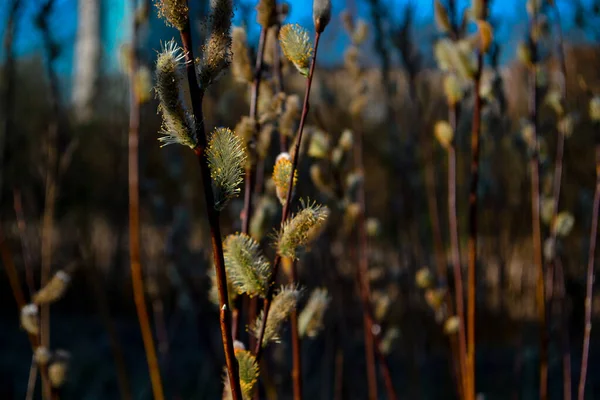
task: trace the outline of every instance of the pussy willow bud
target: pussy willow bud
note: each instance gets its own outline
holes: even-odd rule
[[[28,304],[21,309],[20,318],[21,325],[25,330],[28,334],[35,335],[39,334],[39,319],[38,306],[35,304]]]
[[[457,333],[460,327],[460,321],[459,317],[455,316],[451,316],[445,321],[444,326],[444,333],[448,335],[451,335]]]
[[[426,267],[419,269],[416,274],[415,279],[417,286],[422,289],[430,288],[432,286],[433,282],[433,277],[430,271],[427,267]]]
[[[296,307],[301,292],[295,287],[290,285],[291,286],[282,287],[272,300],[270,312],[268,314],[262,343],[263,347],[272,342],[278,342],[280,339],[280,332],[282,324]],[[261,310],[261,313],[255,322],[252,330],[255,337],[258,337],[261,329],[264,314]]]
[[[447,121],[439,121],[435,123],[434,133],[436,138],[442,147],[448,149],[452,145],[454,133],[452,128]]]
[[[330,298],[326,288],[318,288],[313,290],[306,305],[298,317],[298,329],[300,337],[308,336],[309,337],[316,337],[323,327],[323,319],[330,302]]]
[[[34,359],[36,363],[40,366],[44,366],[47,365],[51,358],[51,353],[46,347],[40,346],[35,349],[34,355]]]
[[[232,31],[232,73],[237,82],[248,83],[252,82],[253,77],[252,68],[248,52],[246,31],[240,27],[235,27]]]
[[[68,365],[70,357],[69,353],[65,351],[61,350],[57,350],[52,358],[51,363],[48,368],[48,377],[53,388],[58,388],[62,387],[67,378],[68,370]]]
[[[309,70],[309,65],[313,52],[313,48],[307,30],[296,24],[287,24],[282,27],[279,35],[279,39],[283,52],[287,59],[291,61],[300,73],[305,76],[308,76]]]
[[[212,134],[209,140],[206,152],[208,163],[211,173],[214,195],[215,209],[220,211],[225,207],[229,200],[237,196],[240,191],[239,187],[243,180],[244,168],[247,156],[241,138],[234,134],[230,129],[224,128],[218,128]]]
[[[321,33],[324,31],[331,19],[331,10],[332,6],[331,4],[331,0],[313,0],[313,19],[315,27],[316,32]]]
[[[561,237],[565,237],[569,235],[573,228],[575,221],[573,216],[568,212],[560,212],[556,217],[553,226],[553,231],[557,236]]]
[[[276,188],[276,193],[278,198],[282,205],[285,205],[287,199],[293,165],[289,153],[285,152],[278,155],[274,168],[272,178]],[[297,171],[294,171],[293,187],[295,187],[297,179]]]
[[[393,326],[388,328],[384,334],[379,346],[380,351],[385,355],[389,354],[392,350],[395,342],[400,336],[400,330],[397,326]]]
[[[302,209],[294,216],[283,224],[280,232],[277,238],[277,251],[281,256],[286,257],[295,258],[297,252],[300,247],[305,247],[311,243],[321,232],[324,227],[329,215],[329,209],[324,206],[302,202]]]
[[[268,261],[261,252],[259,243],[246,234],[236,234],[227,236],[223,244],[225,265],[228,277],[231,281],[233,286],[239,294],[246,293],[251,297],[256,296],[262,296],[266,295],[270,280],[271,272],[271,268]]]
[[[340,147],[345,151],[350,151],[352,148],[354,142],[353,139],[353,133],[351,130],[347,129],[345,130],[344,130],[338,141],[338,146]]]
[[[308,152],[308,156],[319,159],[325,158],[329,154],[330,144],[329,136],[320,130],[315,130],[311,136]]]
[[[259,366],[254,355],[249,351],[246,350],[242,342],[236,341],[234,343],[234,352],[238,365],[240,387],[242,391],[242,400],[249,400],[253,398],[255,389],[258,382],[259,372]],[[222,400],[232,400],[232,395],[226,367],[223,379],[224,388]]]
[[[184,29],[188,19],[188,11],[187,0],[158,0],[156,3],[156,7],[158,8],[158,12],[159,16],[165,19],[168,24],[174,27],[180,31]]]
[[[54,302],[62,297],[66,291],[70,282],[71,278],[66,272],[61,270],[62,271],[57,271],[50,281],[38,292],[33,296],[33,302],[39,305],[46,304]]]

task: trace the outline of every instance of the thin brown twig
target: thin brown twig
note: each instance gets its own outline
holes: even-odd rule
[[[207,141],[203,119],[202,103],[204,93],[199,87],[196,75],[190,24],[187,18],[184,29],[180,31],[185,57],[185,64],[194,117],[196,122],[196,135],[198,143],[194,150],[200,167],[205,198],[208,220],[210,228],[211,244],[215,268],[220,307],[220,319],[221,337],[224,349],[227,371],[233,400],[242,400],[242,394],[240,386],[238,366],[234,353],[233,343],[231,310],[228,304],[228,294],[226,273],[223,252],[223,248],[219,218],[219,213],[215,208],[210,170],[205,153]]]
[[[477,59],[477,68],[474,79],[474,104],[471,139],[471,180],[469,196],[469,226],[468,249],[468,287],[467,328],[468,332],[467,341],[467,355],[466,362],[467,370],[467,386],[466,390],[467,398],[471,400],[475,399],[476,390],[475,377],[475,354],[476,350],[475,343],[476,284],[478,217],[477,219],[478,203],[479,165],[480,151],[481,117],[481,111],[482,103],[480,93],[480,86],[483,63],[483,56],[482,52],[478,50]]]
[[[590,234],[587,273],[585,308],[585,320],[581,368],[581,372],[578,390],[578,400],[584,400],[585,394],[585,387],[587,374],[589,355],[590,341],[592,325],[592,302],[594,275],[595,255],[597,236],[600,205],[600,139],[596,146],[596,181]]]
[[[19,312],[26,306],[26,302],[19,277],[13,261],[12,254],[9,248],[1,228],[0,226],[0,256],[4,265],[4,268],[7,275],[12,292],[18,308]],[[46,399],[54,400],[58,400],[57,392],[53,389],[48,378],[48,373],[47,366],[42,366],[40,372],[42,379],[43,394]],[[40,338],[36,335],[30,334],[27,334],[33,352],[40,346]]]
[[[532,32],[530,32],[529,45],[532,63],[529,73],[529,110],[533,133],[531,154],[529,163],[531,177],[532,241],[534,256],[534,263],[537,275],[536,302],[537,302],[540,331],[540,400],[547,400],[548,370],[548,336],[546,328],[546,311],[545,278],[542,254],[542,239],[540,217],[540,177],[539,168],[538,111],[539,95],[537,85],[537,44]],[[533,14],[531,20],[530,31],[537,25],[538,9],[534,6]]]
[[[459,320],[458,343],[459,352],[460,379],[462,387],[463,395],[468,386],[467,381],[466,357],[467,351],[466,346],[465,323],[462,274],[460,256],[460,250],[458,224],[458,217],[456,199],[456,186],[457,182],[456,173],[456,147],[454,139],[448,148],[448,208],[449,224],[454,281],[455,301],[456,309]],[[449,107],[449,119],[455,138],[457,131],[457,105],[452,103]]]
[[[130,104],[128,164],[129,219],[130,264],[134,299],[147,360],[154,400],[164,400],[164,394],[161,376],[145,298],[140,249],[140,212],[139,183],[139,141],[140,103],[134,87],[137,71],[137,45],[140,22],[137,16],[137,0],[132,0],[134,14],[132,18],[133,22],[133,28],[130,59]]]
[[[292,159],[292,167],[290,175],[290,181],[288,185],[287,197],[283,208],[281,221],[282,225],[288,218],[290,213],[292,196],[294,184],[294,177],[298,166],[300,150],[304,127],[310,106],[309,101],[314,72],[317,60],[318,48],[321,33],[315,32],[315,41],[314,54],[307,79],[303,107],[297,137],[294,148]],[[258,361],[262,354],[262,344],[268,316],[274,291],[275,285],[271,284],[263,305],[263,318],[256,343],[255,354]],[[272,281],[276,279],[281,261],[281,257],[277,254],[274,259],[272,271]]]
[[[26,277],[26,281],[29,291],[30,297],[32,297],[36,290],[34,274],[31,263],[31,254],[27,240],[27,229],[23,209],[21,193],[17,188],[13,192],[13,200],[15,213],[17,220],[17,224],[23,257],[23,261]]]
[[[27,389],[26,393],[25,400],[33,400],[37,379],[38,369],[37,364],[34,357],[32,356],[28,381]]]
[[[552,221],[555,221],[559,209],[563,168],[564,150],[566,137],[563,132],[559,132],[557,142],[553,188],[553,214]],[[559,36],[558,41],[558,56],[562,78],[561,87],[562,99],[566,108],[567,106],[567,88],[566,84],[567,78],[567,71],[564,50],[564,44],[560,13],[556,2],[552,2],[554,11],[556,16],[556,26]],[[563,373],[563,384],[565,396],[565,400],[569,400],[571,396],[570,352],[569,343],[564,341],[563,338],[568,336],[568,324],[560,324],[560,332],[563,357],[562,361]],[[548,276],[555,276],[554,272],[557,267],[556,253],[552,252],[552,258],[548,264]],[[557,232],[553,228],[550,239],[553,247],[555,245]],[[552,296],[550,296],[550,302],[552,302]],[[568,359],[569,365],[565,364]],[[562,310],[563,306],[561,303],[560,307]],[[561,287],[559,283],[559,291]],[[564,301],[564,297],[563,299],[558,301]]]
[[[572,396],[571,362],[571,356],[569,342],[569,331],[565,325],[567,325],[565,308],[565,281],[563,267],[559,259],[556,259],[556,262],[554,270],[556,275],[555,282],[557,286],[555,291],[559,307],[559,315],[561,328],[560,333],[563,373],[563,400],[571,400]]]

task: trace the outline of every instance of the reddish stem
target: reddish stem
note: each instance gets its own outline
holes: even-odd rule
[[[598,224],[600,204],[600,144],[596,144],[596,183],[593,207],[588,258],[586,290],[585,307],[585,321],[581,370],[578,392],[578,399],[583,400],[585,395],[585,386],[587,374],[589,355],[590,341],[592,325],[592,300],[594,275],[595,253],[596,248]]]
[[[281,226],[288,219],[290,212],[291,200],[294,184],[294,178],[297,168],[299,160],[300,147],[302,139],[304,126],[309,109],[309,102],[310,94],[314,72],[317,60],[318,48],[321,33],[315,32],[315,42],[314,55],[311,64],[307,80],[303,106],[300,123],[298,130],[298,136],[295,145],[292,158],[292,167],[290,175],[290,181],[288,185],[289,189],[287,193],[286,201],[283,208],[281,222]],[[271,284],[264,302],[263,311],[263,318],[256,344],[255,354],[258,361],[262,354],[262,343],[266,326],[266,323],[272,300],[275,285]],[[277,254],[274,260],[272,272],[272,283],[274,282],[277,276],[281,260],[281,257]]]
[[[202,103],[204,94],[198,85],[196,74],[189,18],[180,34],[185,54],[185,64],[193,112],[196,123],[196,136],[198,142],[194,150],[200,166],[211,239],[211,244],[215,268],[220,307],[220,319],[221,337],[224,349],[227,371],[233,400],[242,400],[242,395],[239,379],[238,365],[234,353],[232,331],[232,322],[227,283],[219,218],[219,213],[214,206],[214,198],[209,166],[205,153],[207,142],[203,120]]]

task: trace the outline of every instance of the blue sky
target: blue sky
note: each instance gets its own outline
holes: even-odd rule
[[[129,37],[129,0],[103,0],[103,60],[105,68],[112,70],[118,69],[118,48]],[[73,57],[73,46],[76,30],[77,0],[56,0],[56,4],[50,20],[53,34],[56,40],[64,46],[56,65],[61,74],[69,75]],[[496,33],[507,43],[517,43],[525,27],[525,0],[494,0],[491,14],[500,17],[507,23]],[[36,10],[42,0],[22,0],[24,5],[21,10],[15,44],[18,56],[29,55],[41,51],[41,37],[33,22]],[[432,0],[382,0],[388,9],[390,18],[395,21],[402,20],[404,7],[410,2],[416,7],[415,35],[422,38],[424,43],[429,43],[435,32],[432,28]],[[329,35],[324,44],[325,49],[323,62],[332,63],[339,60],[347,40],[337,25],[328,30]],[[288,21],[308,26],[312,25],[310,1],[306,0],[290,0],[291,12]],[[557,0],[566,31],[571,28],[573,17],[572,0]],[[4,28],[7,18],[8,0],[0,0],[0,32],[4,33]],[[369,18],[369,9],[365,2],[360,0],[350,0],[355,4],[358,15],[364,18]],[[239,0],[236,23],[240,23],[241,7],[253,8],[254,1]],[[333,0],[334,16],[347,6],[349,0]],[[257,33],[258,28],[254,23],[249,33],[251,41]],[[459,9],[466,7],[470,1],[458,0]],[[581,0],[585,4],[590,5],[593,0]],[[254,22],[254,16],[250,16],[250,21]],[[0,50],[0,60],[4,57]]]

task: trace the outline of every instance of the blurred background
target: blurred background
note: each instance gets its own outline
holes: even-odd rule
[[[131,34],[132,3],[124,0],[1,0],[0,11],[0,223],[23,283],[38,288],[41,265],[74,269],[71,285],[64,298],[51,307],[52,345],[72,354],[63,399],[117,399],[124,384],[135,399],[151,399],[149,377],[132,295],[128,243],[127,146],[129,87],[126,53]],[[405,399],[455,399],[448,339],[414,279],[416,271],[426,266],[435,271],[442,242],[442,260],[450,260],[446,189],[446,153],[433,136],[435,122],[447,118],[442,78],[434,57],[434,43],[442,36],[435,25],[433,0],[333,0],[334,15],[321,44],[309,119],[309,138],[324,135],[337,139],[345,129],[362,131],[365,165],[366,211],[370,224],[370,271],[374,308],[385,334],[387,355],[396,391]],[[485,58],[484,82],[491,88],[484,117],[480,177],[480,238],[478,284],[478,390],[487,399],[537,399],[538,348],[527,154],[521,133],[527,110],[527,70],[518,59],[519,45],[527,37],[528,19],[524,0],[490,0],[490,20],[495,32],[492,50]],[[141,106],[140,173],[142,256],[146,292],[168,398],[179,399],[214,399],[220,396],[223,359],[218,328],[218,309],[209,301],[210,244],[199,175],[193,155],[184,146],[159,147],[160,118],[152,89],[153,64],[162,43],[179,34],[158,18],[152,5],[148,24],[141,29],[139,59],[144,70],[139,87],[148,101]],[[550,92],[560,80],[558,25],[564,38],[567,100],[564,106],[573,115],[572,135],[567,139],[560,209],[575,217],[573,232],[559,244],[560,261],[564,274],[564,295],[549,300],[550,396],[562,399],[563,349],[571,348],[573,380],[578,379],[584,321],[585,275],[595,178],[594,135],[599,135],[587,112],[591,94],[600,94],[600,0],[555,0],[559,14],[548,12],[549,38],[544,72]],[[331,228],[300,261],[300,279],[307,287],[326,286],[333,298],[321,335],[303,342],[305,398],[334,399],[334,389],[345,399],[367,399],[361,314],[353,272],[356,267],[347,246]],[[19,315],[6,274],[0,273],[0,399],[24,399],[31,365],[31,348],[19,324]],[[208,91],[204,105],[206,127],[234,127],[248,111],[248,90],[227,73]],[[358,126],[352,125],[352,82],[346,66],[350,40],[340,17],[342,9],[368,24],[368,37],[360,48],[366,92]],[[463,261],[465,266],[472,97],[467,94],[457,123],[458,181],[458,215]],[[266,381],[265,398],[291,399],[290,344],[285,340],[268,351]],[[550,103],[540,105],[542,192],[550,192],[559,122]],[[260,32],[252,0],[235,0],[234,25],[246,27],[253,60]],[[311,157],[300,164],[298,193],[327,204],[332,201],[311,179]],[[589,398],[600,398],[600,335],[593,329],[588,390]],[[209,0],[190,1],[194,42],[201,43]],[[291,0],[287,20],[312,29],[311,2]],[[240,230],[241,197],[222,213],[224,235]],[[286,93],[302,94],[305,81],[288,66],[284,71]],[[267,177],[278,151],[273,144],[265,163]],[[599,320],[600,296],[593,296],[594,320]],[[458,17],[470,3],[456,0]]]

